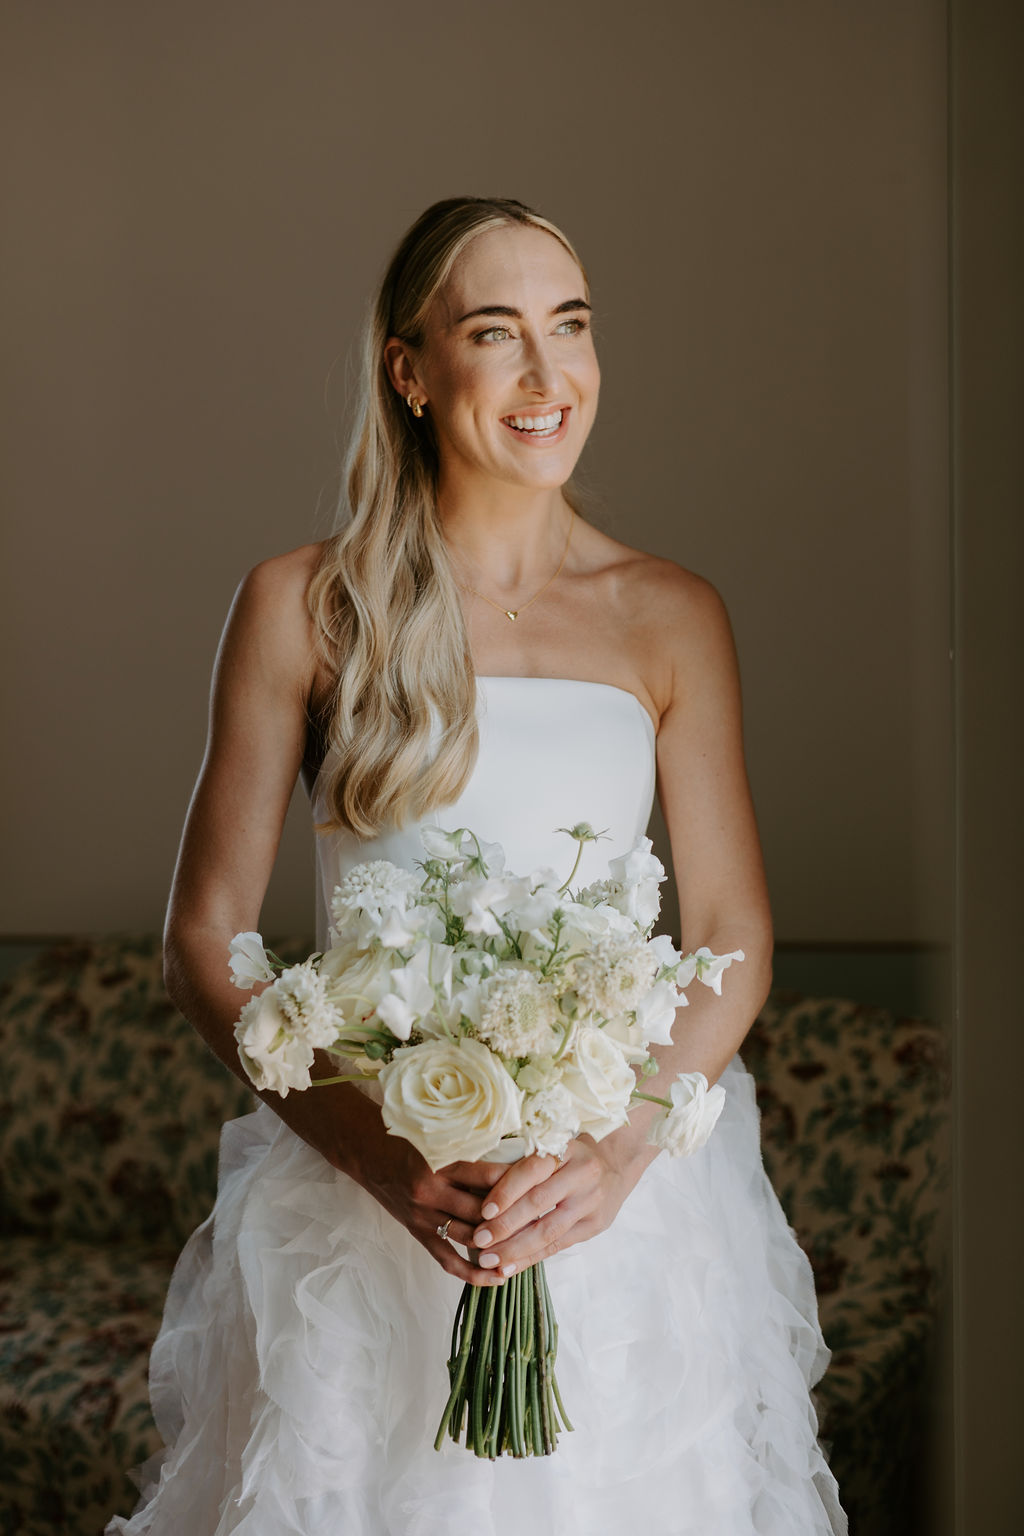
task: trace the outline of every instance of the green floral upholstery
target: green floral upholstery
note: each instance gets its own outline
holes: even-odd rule
[[[97,1536],[112,1513],[131,1511],[137,1495],[126,1473],[159,1447],[147,1402],[148,1357],[175,1255],[213,1201],[220,1124],[252,1107],[251,1095],[212,1056],[165,998],[155,938],[82,941],[52,948],[19,969],[0,995],[0,1294],[0,1536]],[[945,1058],[935,1029],[851,1004],[773,995],[743,1049],[744,1060],[759,1082],[766,1165],[816,1270],[824,1331],[835,1358],[819,1393],[822,1423],[856,1536],[906,1531],[907,1478],[921,1378],[938,1297],[948,1092]],[[297,957],[309,946],[275,943],[278,952]]]
[[[941,1300],[949,1158],[949,1069],[943,1038],[933,1025],[844,1001],[812,1000],[776,993],[769,1000],[743,1047],[744,1062],[757,1080],[765,1166],[815,1272],[821,1325],[834,1357],[817,1393],[823,1438],[832,1445],[831,1460],[854,1533],[878,1536],[915,1530],[921,1492],[918,1481],[929,1402],[932,1335]]]

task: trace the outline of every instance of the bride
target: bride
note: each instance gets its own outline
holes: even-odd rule
[[[230,937],[256,927],[293,784],[303,774],[318,828],[322,940],[334,883],[366,857],[414,866],[422,825],[466,826],[504,847],[513,870],[562,865],[569,842],[554,831],[586,818],[608,838],[586,845],[580,883],[595,878],[644,831],[656,783],[673,850],[684,949],[744,950],[721,997],[699,987],[659,1056],[664,1074],[699,1070],[726,1089],[726,1108],[708,1145],[671,1164],[646,1141],[652,1105],[598,1143],[578,1136],[563,1162],[532,1155],[512,1167],[460,1162],[433,1174],[408,1141],[386,1134],[376,1103],[347,1083],[278,1098],[224,1129],[217,1207],[180,1256],[150,1371],[154,1413],[168,1448],[146,1470],[141,1507],[109,1532],[265,1536],[611,1535],[639,1525],[655,1536],[801,1536],[847,1529],[819,1444],[809,1390],[826,1365],[809,1270],[762,1171],[752,1085],[736,1053],[769,988],[772,929],[742,751],[739,686],[728,620],[716,592],[698,576],[610,539],[581,518],[565,488],[595,419],[599,384],[587,276],[558,228],[515,201],[457,198],[430,207],[404,237],[384,279],[365,341],[362,410],[351,453],[346,524],[333,539],[262,563],[240,585],[215,671],[208,749],[186,822],[166,927],[168,991],[223,1061],[241,1076],[233,1032],[240,1001],[226,967]],[[561,1328],[559,1379],[575,1429],[547,1459],[479,1461],[456,1445],[432,1450],[452,1317],[461,1281],[487,1287],[544,1258]]]

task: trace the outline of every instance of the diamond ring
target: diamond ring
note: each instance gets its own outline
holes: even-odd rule
[[[449,1217],[444,1223],[437,1226],[436,1231],[437,1235],[443,1240],[447,1240],[448,1236],[448,1232],[453,1218]]]

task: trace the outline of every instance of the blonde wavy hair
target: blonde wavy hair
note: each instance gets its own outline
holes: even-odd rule
[[[441,201],[428,208],[404,236],[386,272],[363,339],[359,408],[334,535],[326,546],[308,594],[320,664],[333,685],[316,726],[328,756],[321,790],[329,812],[320,830],[348,828],[364,839],[455,801],[471,773],[478,749],[473,666],[458,591],[437,516],[438,448],[429,413],[415,419],[392,385],[385,363],[385,343],[394,336],[416,349],[424,344],[427,313],[461,253],[475,236],[506,225],[528,225],[550,232],[584,270],[570,242],[556,226],[516,200],[465,197]]]

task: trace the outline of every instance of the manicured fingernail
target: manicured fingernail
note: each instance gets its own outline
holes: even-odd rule
[[[501,1271],[502,1274],[506,1279],[516,1272],[516,1266],[514,1262],[503,1267]],[[489,1255],[486,1257],[495,1257],[497,1256]]]
[[[479,1247],[485,1247],[490,1245],[493,1240],[492,1232],[485,1228],[474,1233],[474,1244]]]
[[[482,1216],[486,1219],[491,1219],[498,1214],[499,1208],[495,1203],[491,1202],[482,1207]]]
[[[479,1262],[479,1266],[486,1269],[496,1267],[499,1262],[498,1254],[490,1253],[485,1253],[480,1256]]]

